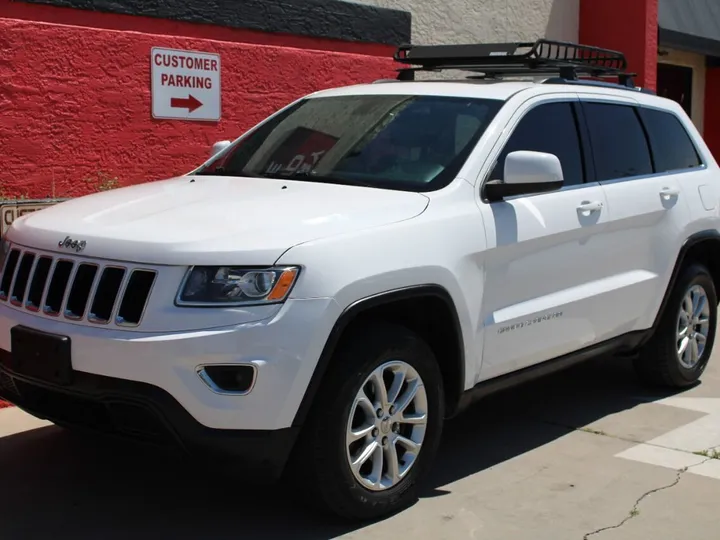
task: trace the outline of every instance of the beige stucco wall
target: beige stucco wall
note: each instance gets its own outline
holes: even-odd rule
[[[698,130],[703,134],[704,122],[704,111],[706,80],[706,57],[702,55],[698,54],[675,50],[661,47],[661,51],[666,54],[658,57],[658,62],[693,68],[692,119]]]
[[[541,37],[578,42],[579,0],[374,0],[355,0],[361,3],[378,6],[408,10],[413,14],[413,44],[446,44],[534,40]]]

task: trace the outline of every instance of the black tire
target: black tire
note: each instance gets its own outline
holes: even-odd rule
[[[666,306],[651,340],[643,347],[635,361],[635,369],[642,381],[651,385],[680,389],[689,387],[697,382],[706,368],[711,355],[715,337],[717,320],[717,297],[713,279],[705,266],[698,263],[689,263],[681,272],[673,290],[670,295]],[[683,299],[688,291],[697,284],[704,289],[709,305],[709,328],[705,347],[696,365],[691,369],[683,366],[678,357],[677,345],[678,318]]]
[[[342,518],[357,521],[375,520],[403,510],[417,501],[419,482],[425,477],[432,464],[440,442],[445,410],[442,377],[435,357],[429,346],[415,334],[402,326],[380,323],[372,323],[353,330],[349,336],[344,337],[331,363],[302,433],[291,463],[291,476],[304,489],[311,489],[311,503],[317,508],[331,512]],[[348,420],[355,397],[365,381],[376,368],[391,360],[401,360],[411,366],[420,375],[426,391],[428,418],[425,435],[419,454],[412,467],[398,484],[384,491],[372,491],[362,485],[351,472],[346,453],[346,430]]]

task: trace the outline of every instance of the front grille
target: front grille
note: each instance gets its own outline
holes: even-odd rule
[[[103,265],[93,262],[77,261],[66,258],[57,258],[27,250],[12,248],[6,258],[4,268],[0,268],[0,302],[10,301],[13,305],[32,311],[76,321],[86,321],[96,324],[107,324],[111,322],[124,327],[135,327],[139,325],[148,302],[157,274],[155,270],[141,269],[130,269],[115,265]]]

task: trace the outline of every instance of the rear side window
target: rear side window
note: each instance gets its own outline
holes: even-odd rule
[[[595,103],[584,103],[583,107],[587,121],[594,157],[598,181],[603,181],[650,174],[653,174],[653,165],[647,140],[642,125],[634,108],[630,106]]]
[[[553,154],[559,158],[563,169],[564,185],[575,185],[584,183],[584,176],[582,154],[575,115],[571,103],[564,102],[540,105],[531,110],[521,119],[502,152],[491,176],[490,180],[504,180],[504,166],[507,155],[516,151],[533,151]]]
[[[646,127],[655,163],[656,172],[660,173],[698,167],[702,164],[694,145],[684,126],[675,115],[658,110],[639,108],[640,115]]]

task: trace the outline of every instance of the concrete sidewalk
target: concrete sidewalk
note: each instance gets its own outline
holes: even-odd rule
[[[0,410],[0,538],[11,540],[22,538],[178,538],[379,539],[390,538],[538,540],[707,540],[719,537],[720,462],[710,450],[720,446],[720,347],[699,386],[676,396],[649,393],[635,382],[629,365],[623,361],[603,359],[486,400],[447,426],[444,441],[429,487],[416,505],[397,516],[366,527],[352,528],[309,512],[298,502],[304,494],[277,487],[257,488],[231,477],[221,478],[201,461],[186,462],[142,447],[70,434],[13,410]]]

